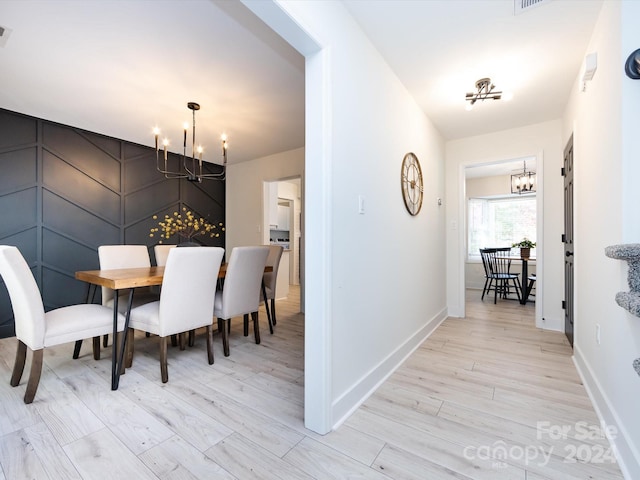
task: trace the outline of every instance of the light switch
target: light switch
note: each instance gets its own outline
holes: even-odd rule
[[[360,214],[364,214],[365,212],[365,206],[364,197],[361,195],[359,195],[358,198],[358,213]]]

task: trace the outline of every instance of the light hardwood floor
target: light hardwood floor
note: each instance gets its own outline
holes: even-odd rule
[[[595,429],[599,423],[571,360],[571,351],[563,334],[538,330],[533,325],[533,306],[508,301],[480,303],[478,291],[469,291],[466,319],[448,318],[400,368],[337,430],[322,437],[303,427],[303,347],[304,319],[297,301],[282,300],[277,303],[279,319],[274,336],[269,334],[263,309],[261,313],[262,345],[254,345],[251,335],[243,338],[240,318],[233,321],[230,358],[223,357],[220,338],[215,337],[215,365],[207,365],[205,339],[199,334],[195,346],[184,351],[169,348],[169,383],[160,383],[157,339],[137,336],[134,364],[121,379],[119,391],[109,391],[111,347],[104,349],[101,361],[94,361],[87,341],[78,360],[71,360],[73,344],[45,350],[45,368],[34,404],[23,405],[25,378],[20,386],[12,389],[9,384],[16,339],[0,339],[0,479],[311,479],[524,479],[622,479],[618,466],[609,461],[607,440],[585,435],[587,427]]]

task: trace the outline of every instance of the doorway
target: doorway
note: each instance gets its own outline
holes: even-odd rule
[[[564,166],[562,170],[564,181],[564,233],[562,238],[564,245],[564,280],[565,284],[564,289],[564,298],[563,305],[565,316],[565,333],[570,344],[573,348],[574,330],[574,256],[573,221],[573,183],[574,173],[573,150],[573,136],[571,136],[567,145],[564,151]]]
[[[276,299],[289,296],[289,285],[300,286],[300,290],[292,289],[292,291],[300,291],[300,308],[304,313],[303,296],[302,275],[304,258],[301,253],[303,245],[303,207],[301,177],[293,177],[263,182],[263,245],[281,245],[284,249],[277,278]]]
[[[460,218],[459,222],[461,273],[460,298],[466,303],[466,289],[477,290],[480,296],[485,282],[485,273],[479,252],[479,248],[494,247],[508,247],[526,237],[537,242],[534,254],[535,262],[529,262],[529,275],[533,270],[540,279],[543,266],[543,248],[539,241],[543,238],[542,197],[542,165],[538,160],[542,155],[531,156],[463,165],[461,172]],[[511,175],[522,174],[525,161],[527,171],[536,172],[535,194],[512,194]],[[535,297],[529,299],[535,301],[535,321],[537,328],[542,326],[542,292],[535,281]],[[521,273],[521,263],[514,260],[510,269],[516,273]],[[528,278],[520,278],[524,287],[528,282]],[[463,303],[462,316],[466,315],[466,305]],[[535,218],[526,218],[533,214]]]

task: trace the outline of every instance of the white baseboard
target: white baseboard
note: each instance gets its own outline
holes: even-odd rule
[[[394,372],[448,316],[446,307],[430,320],[394,351],[362,377],[354,386],[333,402],[332,407],[332,418],[337,419],[332,428],[336,429]]]
[[[636,445],[620,419],[606,393],[601,387],[588,362],[578,346],[574,346],[574,354],[573,359],[580,376],[602,425],[615,427],[617,434],[611,441],[611,446],[625,479],[629,480],[640,479],[640,454]]]

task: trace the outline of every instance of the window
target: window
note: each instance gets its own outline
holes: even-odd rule
[[[479,248],[485,248],[510,246],[526,237],[536,242],[536,200],[535,195],[528,195],[524,197],[488,198],[471,198],[468,202],[468,255],[470,259],[474,258],[479,259]]]

